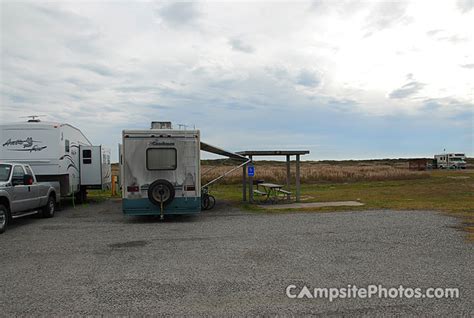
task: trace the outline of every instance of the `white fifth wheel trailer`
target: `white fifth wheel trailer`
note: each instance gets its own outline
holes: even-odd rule
[[[109,187],[111,182],[110,163],[110,150],[106,149],[101,146],[93,146],[80,130],[68,124],[49,122],[43,122],[37,119],[32,119],[25,122],[0,125],[0,160],[24,163],[32,166],[39,181],[59,181],[62,196],[69,196],[74,195],[81,201],[85,199],[88,188],[103,189]]]

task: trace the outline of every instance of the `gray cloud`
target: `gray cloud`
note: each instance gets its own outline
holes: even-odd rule
[[[460,65],[461,67],[466,68],[473,69],[474,67],[474,63],[470,63],[472,64],[464,64]]]
[[[152,92],[157,90],[158,88],[155,86],[148,85],[144,86],[135,85],[132,85],[128,86],[119,86],[114,88],[115,91],[127,93],[134,92],[141,92],[139,93],[146,92]]]
[[[406,2],[400,1],[388,2],[390,1],[384,1],[377,3],[375,7],[370,11],[368,16],[366,26],[367,32],[366,36],[370,36],[374,32],[380,31],[391,27],[397,24],[402,23],[408,23],[412,20],[405,15],[407,4]]]
[[[368,2],[363,0],[344,0],[338,1],[338,5],[334,5],[334,1],[330,0],[312,0],[309,5],[309,10],[321,14],[325,14],[328,12],[335,12],[340,15],[354,14],[354,13],[363,9],[367,7]]]
[[[439,41],[447,41],[456,44],[463,42],[467,42],[465,41],[469,40],[465,37],[455,34],[451,34],[451,35],[447,32],[441,29],[435,29],[427,32],[425,33],[429,36],[434,38]]]
[[[460,35],[450,35],[452,36],[448,36],[438,37],[437,40],[443,41],[447,41],[452,43],[455,44],[456,44],[468,41],[467,40],[467,38],[459,36]]]
[[[107,77],[116,75],[116,72],[111,69],[112,68],[107,67],[104,65],[94,63],[90,64],[84,64],[78,64],[74,65],[75,67],[89,71],[102,76]]]
[[[425,85],[425,84],[419,82],[413,81],[404,85],[400,88],[394,90],[389,94],[389,98],[394,99],[398,99],[405,98],[414,94],[421,90]]]
[[[256,50],[253,47],[248,44],[244,43],[241,39],[237,38],[233,38],[229,40],[229,44],[230,44],[233,50],[240,51],[246,53],[252,53]]]
[[[306,70],[302,70],[298,75],[296,79],[296,83],[303,86],[310,87],[318,87],[321,82],[321,80],[319,76],[314,72],[313,72]]]
[[[295,85],[301,86],[309,88],[314,88],[320,86],[322,81],[322,77],[320,73],[316,70],[310,69],[291,69],[280,66],[276,66],[272,67],[267,67],[265,70],[266,73],[279,84],[294,88]]]
[[[188,2],[174,2],[165,5],[157,10],[158,15],[167,23],[173,26],[181,26],[185,25],[192,24],[197,20],[200,15],[198,7],[196,3]]]
[[[435,111],[439,110],[444,107],[445,108],[449,108],[452,112],[449,116],[460,116],[465,121],[472,121],[474,113],[474,104],[471,102],[461,101],[453,97],[444,97],[442,98],[431,98],[423,100],[423,107],[427,110],[431,110]]]
[[[433,29],[435,30],[431,30],[425,33],[429,36],[433,36],[443,31],[444,30],[438,29]]]
[[[457,2],[457,6],[459,10],[463,13],[465,13],[473,9],[474,7],[474,1],[472,0],[458,0]]]

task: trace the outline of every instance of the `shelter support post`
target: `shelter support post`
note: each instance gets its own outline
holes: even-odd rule
[[[288,192],[290,189],[290,181],[291,177],[290,164],[290,155],[286,155],[286,185]],[[287,200],[290,200],[290,194],[287,195]]]
[[[243,202],[246,202],[247,200],[247,182],[246,178],[247,174],[247,164],[246,164],[242,166],[243,170],[242,179],[242,198]]]
[[[301,188],[300,181],[300,154],[296,155],[296,202],[299,202],[300,200],[300,186]]]
[[[252,203],[253,203],[253,176],[249,176],[248,178],[249,182],[249,202]],[[249,159],[252,160],[252,156],[250,154]],[[250,165],[253,165],[253,163],[251,160]]]

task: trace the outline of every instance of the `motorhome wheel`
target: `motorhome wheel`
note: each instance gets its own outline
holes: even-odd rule
[[[154,204],[160,206],[162,202],[164,205],[168,204],[173,200],[175,196],[175,192],[174,187],[168,180],[160,179],[155,181],[149,186],[148,193],[148,197],[150,201]]]

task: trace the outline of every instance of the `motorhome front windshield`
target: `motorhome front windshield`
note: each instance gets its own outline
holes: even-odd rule
[[[4,182],[9,180],[11,171],[11,165],[5,164],[0,164],[0,182]]]

